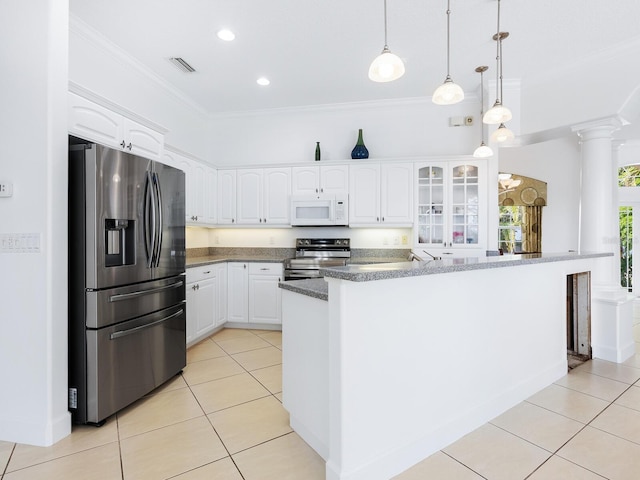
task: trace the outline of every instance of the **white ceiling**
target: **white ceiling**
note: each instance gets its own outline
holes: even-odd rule
[[[372,83],[367,77],[368,65],[384,46],[383,0],[70,0],[71,12],[160,76],[209,113],[252,110],[410,97],[430,96],[446,76],[446,0],[388,0],[388,43],[391,50],[405,60],[407,74],[395,82],[384,84]],[[594,54],[639,37],[640,0],[502,0],[501,30],[511,32],[503,44],[504,79],[521,79],[523,87],[568,64],[586,61]],[[473,70],[479,65],[488,65],[487,78],[495,78],[495,45],[491,37],[496,31],[497,0],[453,0],[451,7],[451,72],[453,79],[469,92],[477,91],[480,76]],[[174,56],[182,57],[196,69],[196,73],[186,74],[176,69],[167,59]],[[219,40],[215,34],[223,26],[234,31],[237,39],[230,43]],[[259,87],[255,79],[265,75],[272,81],[269,87]]]

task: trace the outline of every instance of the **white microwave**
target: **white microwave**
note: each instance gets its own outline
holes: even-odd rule
[[[318,195],[295,195],[291,197],[291,226],[348,226],[348,194],[342,194],[330,195],[328,194],[322,194]]]

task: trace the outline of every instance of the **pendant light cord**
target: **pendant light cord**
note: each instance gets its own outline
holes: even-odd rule
[[[447,18],[447,79],[450,79],[450,15],[451,11],[450,10],[450,0],[448,0],[447,5],[447,12],[446,10]]]
[[[384,37],[385,35],[384,46],[386,48],[388,48],[387,41],[387,4],[386,0],[384,0]]]
[[[480,70],[481,78],[481,110],[480,115],[481,119],[482,119],[484,112],[484,83],[483,78],[484,70]],[[485,131],[484,122],[481,122],[481,144],[484,143]]]
[[[496,74],[496,102],[501,104],[500,79],[501,81],[501,71],[500,38],[500,0],[496,0],[498,1],[497,18],[497,34],[496,40],[497,44],[496,51],[496,59],[498,63],[498,66]]]

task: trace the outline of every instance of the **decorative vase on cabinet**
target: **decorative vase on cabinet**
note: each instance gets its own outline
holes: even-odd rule
[[[363,140],[362,129],[359,129],[358,138],[357,142],[351,153],[351,159],[366,159],[370,156],[368,150],[364,144]]]

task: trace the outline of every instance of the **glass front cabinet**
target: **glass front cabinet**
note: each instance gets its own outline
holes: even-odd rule
[[[417,163],[415,179],[417,179],[416,202],[417,214],[414,231],[414,244],[419,249],[416,253],[420,255],[419,247],[432,254],[460,256],[482,254],[486,249],[486,162],[475,160],[457,160],[459,161]]]

